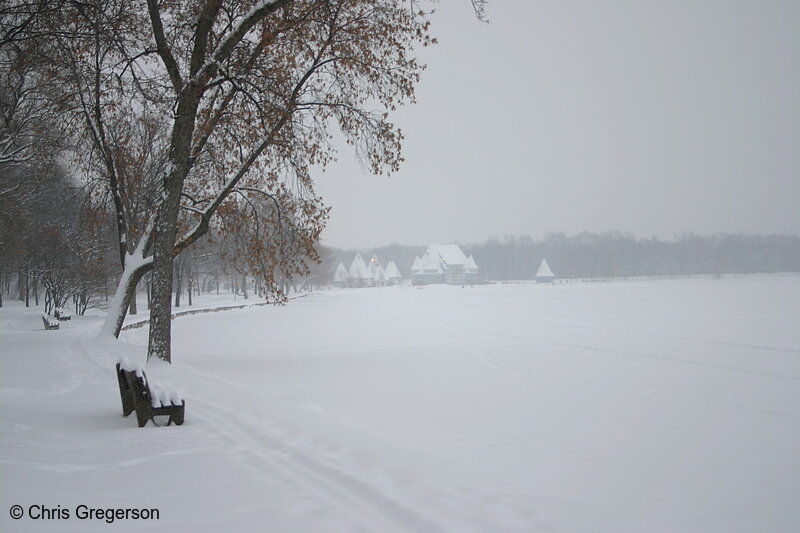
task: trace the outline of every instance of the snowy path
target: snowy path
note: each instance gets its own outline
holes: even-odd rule
[[[439,287],[336,291],[315,294],[284,308],[259,308],[187,317],[174,322],[174,357],[188,400],[186,426],[140,430],[120,415],[111,352],[121,347],[94,344],[88,332],[98,327],[96,319],[75,320],[61,332],[43,332],[21,308],[0,310],[0,403],[0,472],[2,505],[25,504],[160,507],[161,520],[143,525],[162,531],[395,532],[564,531],[798,531],[800,490],[800,277],[755,278],[540,286]],[[7,514],[0,519],[0,531],[104,531],[108,524],[76,521],[11,521]],[[132,330],[123,334],[131,352],[141,353],[146,331]],[[143,523],[119,522],[114,529],[135,531]]]

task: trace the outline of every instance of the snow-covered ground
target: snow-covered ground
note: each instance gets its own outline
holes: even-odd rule
[[[58,331],[44,331],[38,313],[10,301],[0,314],[0,531],[101,531],[114,530],[306,532],[698,531],[800,532],[800,276],[551,285],[510,285],[342,290],[315,293],[282,308],[264,307],[183,317],[174,321],[174,365],[187,399],[187,423],[181,427],[136,427],[135,418],[123,418],[113,368],[119,352],[142,357],[147,328],[124,332],[125,344],[97,342],[100,317],[75,317]],[[77,519],[74,509],[81,504],[94,508],[158,508],[160,520],[104,522]],[[68,509],[69,519],[10,519],[9,508],[14,505]]]

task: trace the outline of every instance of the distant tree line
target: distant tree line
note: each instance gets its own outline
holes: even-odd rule
[[[465,253],[472,254],[479,266],[481,280],[519,280],[532,279],[543,259],[547,261],[558,278],[619,278],[649,276],[675,276],[708,275],[718,277],[730,274],[800,272],[800,236],[779,234],[769,235],[719,234],[704,236],[686,232],[671,240],[653,238],[639,238],[627,233],[611,231],[602,233],[583,232],[570,237],[563,233],[551,233],[538,241],[528,236],[499,238],[495,237],[479,244],[461,245]],[[425,252],[426,246],[408,246],[393,244],[372,249],[356,250],[329,249],[326,262],[321,269],[332,274],[340,261],[348,268],[357,250],[367,259],[375,254],[384,265],[391,260],[395,261],[402,274],[408,278],[414,257]]]
[[[33,158],[24,165],[10,167],[0,164],[0,187],[6,187],[0,196],[0,307],[4,296],[15,296],[29,305],[43,305],[45,312],[50,313],[57,309],[69,310],[78,314],[84,313],[100,290],[104,288],[110,275],[107,234],[98,229],[96,213],[85,201],[85,194],[70,178],[65,169],[54,162]]]
[[[493,280],[530,279],[535,274],[542,259],[546,259],[558,278],[622,278],[636,276],[721,275],[800,271],[800,237],[787,235],[716,234],[706,237],[686,232],[673,240],[641,239],[628,234],[613,231],[598,234],[585,232],[569,237],[562,233],[551,233],[538,242],[528,237],[497,239],[491,239],[479,245],[465,246],[465,251],[473,254],[480,265],[484,278]]]
[[[21,301],[27,306],[39,306],[50,315],[57,309],[81,315],[93,307],[106,308],[120,277],[112,212],[107,197],[93,195],[92,187],[72,174],[53,157],[35,154],[18,163],[0,162],[0,309],[9,298]],[[223,234],[213,230],[190,246],[175,260],[173,270],[174,307],[193,304],[193,297],[202,293],[233,293],[246,299],[253,296],[279,302],[258,275],[260,265],[253,263],[257,257],[247,253],[247,247],[252,241],[252,233],[244,230]],[[310,275],[280,278],[285,290],[313,287],[320,268],[315,262]],[[139,283],[140,302],[151,308],[153,275],[147,273]],[[130,314],[137,314],[137,298],[130,300]],[[53,146],[56,152],[64,148]]]

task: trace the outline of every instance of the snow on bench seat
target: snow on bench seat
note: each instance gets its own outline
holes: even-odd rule
[[[47,315],[42,315],[42,319],[45,330],[56,330],[60,329],[58,321],[52,318]]]
[[[117,363],[117,371],[124,416],[128,416],[132,411],[136,410],[138,423],[141,428],[151,419],[155,425],[154,416],[164,415],[169,416],[168,425],[174,422],[178,425],[182,425],[184,418],[185,401],[179,388],[172,385],[174,381],[174,374],[170,364],[159,361],[151,361],[145,369],[144,365],[136,363],[121,355]]]

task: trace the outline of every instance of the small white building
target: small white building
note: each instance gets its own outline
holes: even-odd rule
[[[385,269],[376,255],[373,255],[368,262],[364,260],[360,253],[357,252],[348,270],[344,266],[341,262],[334,275],[333,282],[334,285],[344,287],[378,287],[390,284],[396,284],[402,281],[402,276],[394,262],[390,262]]]
[[[421,264],[421,260],[419,256],[416,256],[414,261],[410,269],[410,273],[412,277],[416,274],[420,273],[422,269]]]
[[[402,275],[394,262],[390,261],[385,270],[385,279],[388,285],[392,285],[399,284],[402,280]]]
[[[537,272],[534,278],[537,283],[553,283],[555,277],[546,260],[547,259],[543,259]]]
[[[412,282],[416,285],[443,283],[450,284],[470,284],[478,281],[478,266],[471,256],[467,257],[457,244],[445,244],[443,245],[433,245],[429,246],[422,258],[416,258],[411,268]]]
[[[360,287],[366,286],[370,277],[370,273],[368,268],[361,255],[357,252],[348,271],[347,281],[349,286]]]
[[[343,263],[340,262],[335,273],[333,277],[333,284],[336,286],[342,287],[347,284],[348,276],[348,272]]]

